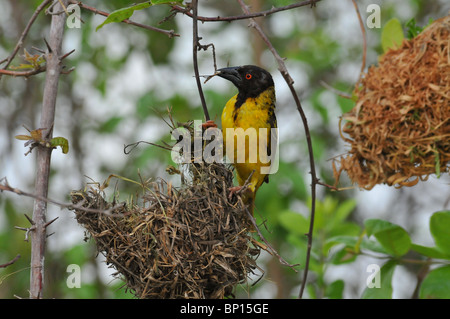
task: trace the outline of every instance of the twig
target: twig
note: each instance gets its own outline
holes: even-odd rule
[[[313,3],[317,2],[321,0],[308,0],[306,1],[298,2],[285,6],[276,8],[276,6],[269,10],[241,15],[224,17],[211,17],[197,16],[197,20],[204,22],[218,22],[222,21],[225,22],[229,22],[237,20],[241,20],[259,17],[264,16],[264,17],[275,13],[305,6],[315,4]],[[193,18],[193,14],[184,8],[180,6],[174,5],[171,10],[181,13],[185,14],[188,16]]]
[[[349,94],[336,89],[324,81],[320,81],[320,84],[327,89],[332,92],[343,98],[350,99],[353,97]]]
[[[10,261],[6,263],[2,264],[0,264],[0,268],[5,268],[9,266],[10,265],[14,264],[21,256],[19,253],[17,256]]]
[[[294,82],[287,70],[283,59],[278,53],[258,23],[254,19],[250,19],[251,21],[250,26],[254,28],[259,34],[274,56],[278,64],[279,69],[290,90],[302,120],[304,127],[308,148],[312,182],[311,183],[311,198],[312,202],[311,207],[309,231],[306,235],[308,240],[304,272],[301,286],[299,294],[299,298],[302,298],[306,283],[308,272],[312,246],[314,223],[316,200],[316,187],[319,181],[316,174],[315,167],[312,143],[306,116],[301,105],[301,103],[293,85]],[[250,14],[248,9],[243,0],[237,0],[245,14]],[[315,4],[316,1],[312,1],[308,3]]]
[[[299,264],[291,264],[289,263],[285,260],[279,254],[270,244],[265,238],[259,229],[255,220],[255,219],[246,207],[245,211],[246,210],[247,215],[251,222],[254,228],[257,232],[259,237],[263,240],[265,244],[270,251],[268,252],[270,253],[278,258],[279,261],[282,265],[287,266],[294,270],[296,273],[297,271],[294,267],[301,265]]]
[[[88,213],[97,213],[106,215],[111,216],[117,216],[112,214],[115,210],[121,208],[123,205],[119,204],[104,210],[100,209],[87,208],[82,206],[83,202],[76,204],[66,203],[27,192],[21,190],[17,188],[12,187],[7,183],[6,178],[2,178],[5,182],[2,184],[0,184],[0,191],[6,191],[14,193],[18,195],[32,198],[36,200],[43,201],[57,206],[63,209],[82,211]],[[25,216],[29,221],[34,226],[34,222],[29,216],[25,215]],[[43,225],[47,226],[55,220],[53,220]]]
[[[192,0],[191,5],[192,9],[193,27],[193,64],[195,77],[200,98],[202,106],[206,121],[210,120],[209,114],[206,103],[202,88],[199,74],[198,65],[197,52],[201,46],[199,45],[198,28],[197,16],[198,8],[198,0]]]
[[[168,146],[161,145],[145,141],[139,141],[130,144],[124,145],[124,154],[128,155],[129,154],[140,144],[143,143],[161,148],[167,150],[172,151],[173,149],[172,147]]]
[[[152,31],[158,32],[166,35],[170,38],[175,37],[179,37],[180,35],[174,32],[176,31],[172,30],[166,30],[143,24],[135,22],[129,19],[126,19],[120,22],[131,25]],[[80,7],[84,9],[103,16],[107,17],[111,14],[97,9],[93,7],[89,6],[85,4],[80,1],[73,0],[69,0],[70,3],[79,5]]]
[[[41,11],[46,7],[51,0],[44,0],[37,8],[28,22],[27,25],[21,35],[13,51],[10,55],[10,56],[0,62],[0,64],[6,63],[3,67],[3,69],[7,69],[7,68],[10,64],[22,46],[24,42],[24,40],[28,33],[32,25]],[[1,78],[1,73],[0,76]]]
[[[15,77],[20,76],[27,77],[38,74],[44,72],[45,72],[46,68],[45,65],[42,65],[38,67],[28,71],[16,71],[12,70],[0,69],[0,76],[2,75],[6,75]]]
[[[36,228],[37,227],[33,225],[33,226],[27,228],[16,226],[15,227],[15,228],[20,230],[25,231],[25,237],[24,241],[28,242],[29,240],[29,238],[28,237],[30,232],[35,230]]]
[[[363,21],[357,4],[355,0],[352,0],[353,6],[354,4],[355,9],[358,19],[363,38],[363,56],[361,68],[359,78],[357,82],[358,83],[360,82],[363,72],[365,68],[366,61],[367,45],[367,41],[366,34]]]

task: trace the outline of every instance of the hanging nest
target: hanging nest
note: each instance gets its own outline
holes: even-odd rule
[[[398,187],[415,185],[419,180],[426,180],[430,174],[439,175],[449,171],[450,153],[450,54],[449,50],[450,34],[450,15],[434,22],[415,38],[411,40],[404,40],[400,48],[396,50],[390,50],[380,58],[378,66],[371,66],[354,91],[358,101],[353,110],[341,117],[345,122],[342,127],[341,136],[351,147],[349,152],[332,164],[337,185],[342,171],[346,171],[351,180],[362,188],[369,189],[382,183]]]
[[[99,252],[106,256],[106,263],[117,271],[116,275],[125,280],[127,289],[139,298],[222,298],[232,296],[236,285],[245,283],[249,275],[253,273],[257,266],[255,261],[260,252],[260,248],[249,234],[251,226],[245,206],[239,196],[233,193],[230,199],[228,188],[233,187],[233,173],[223,164],[191,163],[189,167],[190,182],[182,174],[183,186],[175,188],[163,180],[143,186],[144,195],[132,204],[110,202],[106,201],[100,189],[91,188],[86,191],[76,191],[71,194],[74,206],[83,207],[75,211],[77,221],[95,241]]]

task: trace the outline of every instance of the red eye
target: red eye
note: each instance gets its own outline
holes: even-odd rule
[[[245,77],[246,77],[247,80],[250,80],[252,77],[252,75],[248,73],[247,73]]]

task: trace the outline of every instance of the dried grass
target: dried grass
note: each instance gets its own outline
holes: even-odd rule
[[[375,185],[384,183],[398,187],[415,185],[418,181],[427,179],[430,174],[439,175],[449,171],[450,155],[450,54],[449,50],[450,34],[450,15],[434,22],[413,40],[404,40],[400,49],[387,51],[380,59],[378,66],[371,66],[354,91],[358,99],[354,109],[343,116],[344,122],[340,136],[352,147],[349,152],[333,163],[334,175],[338,184],[341,172],[346,171],[352,181],[362,188],[371,190]]]
[[[191,181],[176,189],[163,180],[147,185],[139,204],[119,204],[106,201],[100,190],[91,187],[88,191],[77,191],[72,193],[72,202],[83,207],[99,209],[112,213],[108,214],[86,212],[82,210],[75,211],[78,223],[83,226],[96,243],[98,251],[106,256],[106,262],[125,280],[127,288],[139,298],[223,298],[232,295],[236,285],[245,283],[248,277],[257,267],[255,260],[261,251],[258,245],[254,246],[249,232],[251,226],[243,201],[235,194],[229,199],[228,188],[233,186],[233,173],[224,164],[190,164]]]

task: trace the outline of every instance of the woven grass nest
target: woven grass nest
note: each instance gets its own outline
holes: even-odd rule
[[[106,257],[106,261],[126,283],[126,288],[139,298],[217,298],[232,297],[235,287],[239,284],[244,284],[257,267],[256,262],[260,249],[250,234],[251,224],[245,207],[239,196],[233,193],[230,199],[228,188],[233,186],[233,173],[226,165],[215,163],[188,164],[191,178],[177,189],[162,179],[150,183],[145,187],[144,194],[132,204],[108,202],[99,190],[91,187],[87,190],[71,192],[73,204],[86,208],[103,210],[107,213],[88,212],[81,210],[75,210],[77,221],[95,241],[98,251]]]
[[[400,48],[386,52],[380,59],[378,66],[371,66],[356,87],[354,93],[357,97],[357,102],[354,108],[342,117],[344,122],[341,132],[343,140],[351,145],[349,152],[332,163],[337,184],[342,171],[347,172],[349,178],[361,188],[370,189],[376,185],[384,183],[398,187],[416,185],[419,180],[425,180],[432,174],[438,175],[449,172],[450,162],[450,54],[449,50],[450,36],[450,16],[438,19],[412,40],[404,40]]]

